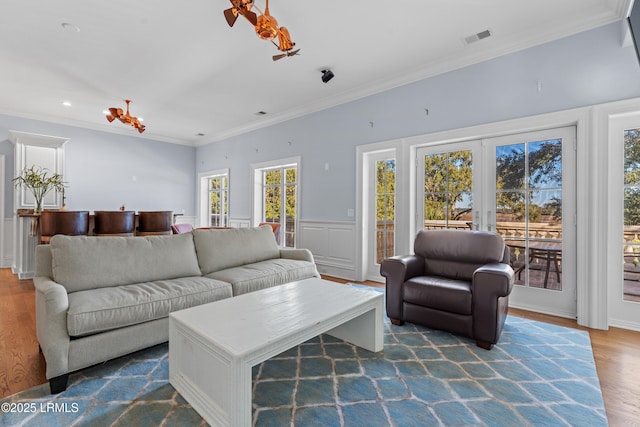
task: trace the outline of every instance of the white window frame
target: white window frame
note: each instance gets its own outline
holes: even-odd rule
[[[263,171],[276,168],[296,167],[296,193],[295,218],[294,225],[296,232],[296,236],[299,229],[299,215],[301,175],[301,157],[298,156],[276,160],[251,164],[251,178],[253,182],[252,191],[252,195],[253,205],[251,222],[253,226],[257,226],[261,222],[263,222],[263,196],[262,192],[263,184]],[[284,247],[286,244],[286,231],[281,225],[280,236],[280,245]]]
[[[198,198],[199,202],[198,217],[198,227],[206,227],[210,226],[210,205],[209,180],[214,177],[227,176],[227,191],[230,200],[231,190],[231,184],[229,170],[227,167],[226,169],[222,169],[203,172],[198,174]],[[230,219],[230,212],[227,212],[227,225]],[[230,210],[229,200],[227,200],[228,205]]]

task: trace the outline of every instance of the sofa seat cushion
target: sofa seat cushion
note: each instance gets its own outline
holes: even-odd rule
[[[314,263],[307,261],[279,258],[268,260],[245,265],[226,269],[205,276],[230,283],[233,288],[233,292],[234,296],[290,282],[313,277],[317,277],[317,271]]]
[[[231,297],[232,291],[230,284],[199,276],[103,288],[74,292],[69,294],[69,307],[67,315],[67,327],[70,336],[75,337],[88,335],[141,323],[165,317],[171,312]]]
[[[472,302],[471,283],[466,281],[430,276],[417,276],[405,282],[403,300],[409,303],[458,314],[467,315],[472,315]]]

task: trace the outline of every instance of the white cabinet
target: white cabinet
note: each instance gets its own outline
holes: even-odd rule
[[[48,169],[52,173],[58,173],[64,175],[64,144],[70,139],[60,137],[13,131],[9,131],[9,139],[15,146],[14,176],[19,175],[23,169],[35,166]],[[14,252],[12,270],[21,279],[33,278],[35,271],[35,247],[38,243],[37,222],[37,216],[30,214],[18,214],[18,210],[33,209],[35,205],[35,201],[31,192],[23,187],[14,189]],[[43,209],[58,209],[62,204],[62,194],[52,190],[43,200]]]

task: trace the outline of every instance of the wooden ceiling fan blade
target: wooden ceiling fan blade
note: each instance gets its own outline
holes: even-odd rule
[[[247,10],[244,14],[245,18],[254,26],[258,24],[257,23],[258,18],[256,13]]]
[[[274,62],[275,61],[276,61],[281,59],[289,55],[285,54],[287,53],[283,54],[274,55],[272,58]]]
[[[224,15],[229,26],[232,27],[235,23],[237,19],[238,15],[238,11],[234,8],[231,8],[224,10]]]

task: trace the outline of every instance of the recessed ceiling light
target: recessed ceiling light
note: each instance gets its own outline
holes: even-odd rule
[[[110,111],[108,110],[103,110],[102,113],[103,114],[105,115],[110,114]]]
[[[73,104],[69,101],[64,101],[63,100],[62,105],[66,107],[71,107],[72,105]]]
[[[63,22],[61,25],[63,29],[64,29],[71,32],[80,32],[80,28],[75,25],[71,23],[69,23]]]

